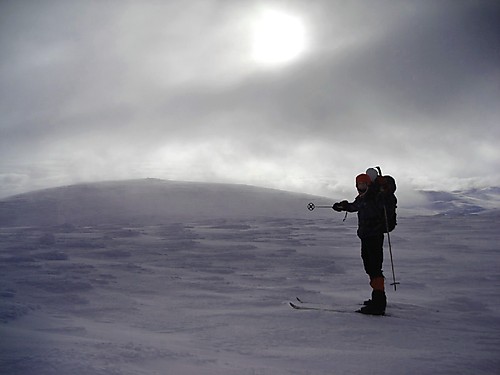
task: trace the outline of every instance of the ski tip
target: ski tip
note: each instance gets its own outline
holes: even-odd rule
[[[296,300],[301,303],[305,303],[298,297],[296,297]]]
[[[299,307],[291,302],[289,302],[290,307],[295,308],[293,309],[298,309]]]

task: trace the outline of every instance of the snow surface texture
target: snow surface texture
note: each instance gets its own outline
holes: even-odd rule
[[[77,375],[204,374],[500,374],[500,291],[499,210],[488,210],[476,215],[451,215],[402,217],[391,236],[397,278],[401,283],[396,291],[388,287],[388,317],[364,316],[360,314],[293,310],[287,304],[298,296],[306,302],[354,310],[369,296],[368,280],[362,269],[354,214],[342,223],[343,215],[327,209],[310,212],[305,208],[311,197],[252,187],[145,181],[72,186],[24,195],[0,202],[0,374],[73,374]],[[388,284],[392,278],[387,250],[385,268]]]

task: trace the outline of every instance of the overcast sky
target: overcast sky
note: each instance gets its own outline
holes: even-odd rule
[[[396,177],[400,186],[429,189],[451,189],[500,185],[500,2],[496,0],[424,0],[372,1],[298,0],[294,1],[212,0],[73,0],[0,0],[0,196],[74,182],[151,177],[167,179],[242,183],[331,196],[353,191],[354,176],[375,164]],[[289,51],[279,52],[281,47],[290,45]]]

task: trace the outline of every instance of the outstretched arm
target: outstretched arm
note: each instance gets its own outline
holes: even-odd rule
[[[333,206],[334,210],[339,212],[343,211],[352,212],[357,212],[359,208],[358,205],[357,198],[356,200],[351,203],[350,203],[346,200],[339,202],[335,203]]]

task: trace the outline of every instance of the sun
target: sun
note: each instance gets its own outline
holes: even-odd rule
[[[260,13],[252,25],[252,59],[257,63],[267,65],[277,65],[289,62],[298,58],[305,51],[306,45],[306,36],[304,24],[300,17],[285,12],[273,10],[267,10]]]

